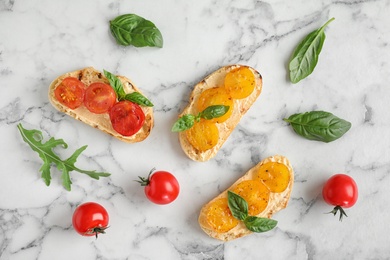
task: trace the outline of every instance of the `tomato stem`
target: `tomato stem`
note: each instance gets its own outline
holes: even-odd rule
[[[341,206],[337,206],[331,211],[327,213],[331,213],[335,216],[339,211],[340,213],[339,221],[342,221],[343,217],[343,216],[348,217],[346,213],[342,207]]]
[[[99,234],[105,234],[105,230],[109,227],[107,226],[105,227],[95,227],[91,229],[86,233],[89,234],[95,234],[96,239],[97,239]]]
[[[146,178],[139,176],[137,177],[141,180],[134,180],[141,184],[141,186],[148,186],[150,182],[150,178],[151,174],[155,171],[156,168],[152,168],[148,175],[148,177]]]

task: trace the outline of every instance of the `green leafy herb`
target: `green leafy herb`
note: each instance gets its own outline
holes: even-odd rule
[[[246,201],[240,196],[234,192],[228,191],[228,204],[229,208],[232,213],[233,217],[239,220],[243,221],[248,230],[259,233],[268,231],[272,229],[277,226],[277,221],[272,219],[253,216],[248,216],[248,205]]]
[[[246,226],[250,231],[259,233],[268,231],[272,229],[277,226],[277,221],[272,219],[255,217],[256,216],[248,216],[244,221],[244,223]]]
[[[312,112],[301,113],[292,115],[288,118],[285,118],[284,121],[290,123],[295,132],[306,139],[319,141],[326,142],[330,142],[335,140],[339,138],[345,134],[351,127],[351,123],[345,120],[341,119],[334,115],[328,112],[320,111],[310,111]]]
[[[131,93],[126,95],[124,99],[127,100],[132,101],[130,102],[136,103],[140,105],[148,107],[152,107],[154,106],[151,101],[148,100],[148,99],[138,92],[133,92]]]
[[[208,120],[212,120],[211,119],[220,117],[224,115],[228,112],[229,108],[229,106],[218,105],[214,105],[208,107],[200,113],[200,117]]]
[[[121,81],[118,77],[111,73],[105,70],[104,69],[104,74],[105,76],[108,80],[110,84],[115,91],[117,95],[117,97],[119,101],[126,100],[136,103],[143,106],[150,107],[154,107],[153,103],[141,94],[139,92],[135,92],[128,94],[125,93],[122,82]]]
[[[74,165],[76,163],[77,159],[82,152],[88,147],[84,146],[76,150],[68,159],[64,160],[60,159],[58,155],[53,151],[54,147],[61,146],[66,149],[68,146],[63,139],[58,139],[50,138],[47,142],[42,143],[43,137],[42,132],[34,129],[30,130],[23,128],[22,124],[18,124],[17,126],[23,139],[32,149],[38,153],[40,157],[43,161],[43,165],[40,169],[43,178],[47,186],[49,186],[51,181],[51,174],[50,170],[53,163],[57,166],[58,170],[62,172],[61,176],[63,185],[66,190],[70,191],[72,183],[70,177],[69,172],[73,171],[77,171],[81,173],[85,174],[95,179],[99,179],[101,177],[107,177],[111,175],[109,173],[92,171],[83,170],[78,168]]]
[[[185,115],[184,115],[176,121],[172,128],[172,132],[179,132],[192,128],[195,122],[196,116],[195,116],[191,114],[187,114]]]
[[[243,221],[248,218],[248,205],[246,201],[240,196],[235,193],[228,191],[228,205],[231,212],[234,217],[239,220]]]
[[[163,48],[163,38],[161,33],[159,30],[152,22],[134,14],[125,14],[117,17],[113,20],[110,21],[110,29],[112,34],[116,40],[118,44],[126,46],[132,45],[136,47],[144,47],[146,46]]]
[[[207,120],[211,120],[211,119],[220,117],[224,115],[228,112],[229,108],[229,106],[219,105],[214,105],[208,107],[201,112],[196,115],[188,114],[185,115],[179,118],[174,124],[171,130],[173,132],[179,132],[184,131],[189,129],[193,126],[195,122],[199,122],[202,118]]]
[[[297,83],[311,74],[317,64],[320,52],[321,52],[323,44],[325,40],[325,27],[336,18],[332,18],[325,23],[322,27],[312,32],[305,37],[299,44],[294,51],[289,63],[290,79],[292,83]]]
[[[108,80],[111,86],[115,91],[117,95],[118,100],[123,100],[126,95],[126,94],[123,88],[123,85],[119,78],[110,72],[103,70],[105,76]]]

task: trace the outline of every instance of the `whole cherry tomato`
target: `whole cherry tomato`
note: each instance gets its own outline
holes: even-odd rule
[[[110,85],[100,82],[96,82],[89,85],[85,92],[85,96],[84,103],[85,107],[91,112],[96,114],[100,114],[108,112],[111,107],[116,103],[116,94],[114,90]]]
[[[329,204],[336,207],[330,212],[336,215],[339,210],[340,214],[339,220],[341,221],[343,216],[347,216],[343,208],[349,208],[353,206],[356,202],[358,198],[358,188],[356,182],[349,176],[345,174],[336,174],[328,179],[323,188],[322,193],[324,200]]]
[[[141,183],[141,186],[145,186],[144,191],[147,198],[154,203],[162,205],[172,203],[178,196],[180,191],[180,187],[178,182],[174,175],[166,171],[156,171],[155,173],[153,168],[149,174],[147,178],[139,177],[140,179],[139,183]]]
[[[64,79],[63,79],[61,83],[58,85],[54,91],[55,96],[58,101],[62,104],[72,109],[76,109],[77,108],[82,104],[84,100],[85,90],[85,85],[81,81],[76,78],[72,77],[68,77]]]
[[[94,202],[89,202],[82,204],[77,207],[73,214],[72,223],[74,228],[77,232],[83,236],[96,236],[97,239],[98,234],[103,234],[108,227],[109,220],[109,216],[105,208],[99,204]]]
[[[141,128],[144,123],[145,119],[145,115],[142,109],[139,105],[126,100],[118,102],[110,109],[109,114],[110,119],[113,127],[115,131],[124,136],[131,136],[138,132]]]

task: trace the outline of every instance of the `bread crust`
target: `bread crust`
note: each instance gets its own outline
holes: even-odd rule
[[[245,226],[241,220],[238,225],[229,231],[224,233],[218,233],[213,230],[210,226],[207,221],[206,211],[209,204],[216,200],[220,198],[227,198],[227,191],[232,189],[234,187],[239,183],[246,180],[252,180],[255,174],[262,165],[271,162],[276,162],[284,164],[289,169],[290,175],[290,179],[287,188],[283,192],[279,193],[275,193],[271,192],[270,195],[268,205],[264,211],[257,215],[257,217],[262,217],[271,218],[272,215],[286,207],[288,203],[292,189],[294,181],[294,172],[292,167],[289,161],[286,157],[279,155],[274,155],[263,160],[249,170],[240,178],[235,182],[227,189],[209,202],[203,206],[200,212],[198,220],[199,224],[203,231],[211,237],[224,241],[228,241],[239,238],[252,233]]]
[[[92,67],[87,67],[82,69],[66,73],[58,77],[49,85],[48,96],[50,102],[57,110],[104,132],[124,142],[131,143],[141,142],[149,136],[154,124],[153,108],[141,106],[141,108],[145,115],[145,120],[144,124],[138,132],[131,136],[123,136],[113,129],[108,113],[100,114],[96,114],[92,113],[83,105],[76,109],[71,109],[61,104],[56,98],[54,92],[55,88],[61,83],[64,78],[69,77],[73,77],[77,78],[87,86],[95,82],[109,83],[108,79],[104,75],[104,74]],[[123,76],[117,76],[123,84],[124,91],[127,93],[137,92],[142,93],[131,81],[131,80]]]
[[[179,118],[186,114],[197,114],[196,104],[200,94],[206,89],[223,86],[225,77],[228,72],[239,67],[247,67],[252,71],[255,77],[255,87],[252,93],[247,97],[243,99],[234,99],[234,109],[230,117],[225,122],[216,124],[219,131],[219,139],[217,144],[212,148],[206,151],[200,151],[194,148],[189,142],[184,131],[179,133],[179,138],[180,144],[185,154],[192,160],[201,162],[206,161],[214,157],[237,125],[242,117],[250,108],[259,96],[262,90],[262,77],[259,72],[249,66],[241,65],[229,65],[221,68],[209,75],[196,85],[191,93],[189,103],[188,105],[179,116]]]

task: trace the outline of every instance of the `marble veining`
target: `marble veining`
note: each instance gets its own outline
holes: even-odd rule
[[[74,1],[0,0],[0,153],[2,187],[0,191],[0,259],[59,259],[189,259],[390,259],[388,218],[390,162],[390,87],[390,0],[302,1],[259,1],[255,0],[201,1]],[[58,75],[88,66],[128,76],[154,102],[155,126],[149,138],[141,143],[130,145],[119,141],[55,110],[47,99],[47,87]],[[202,163],[190,161],[182,151],[176,134],[170,131],[172,124],[185,106],[194,85],[216,69],[234,63],[250,65],[258,70],[263,78],[263,92],[213,160]],[[279,225],[268,233],[256,234],[225,243],[209,238],[200,228],[197,221],[200,208],[262,159],[273,154],[282,154],[289,158],[295,171],[295,181],[288,208],[274,215]],[[69,193],[62,187],[60,173],[53,166],[51,186],[47,187],[38,172],[42,161],[22,140],[16,128],[18,124],[42,130],[45,141],[51,137],[64,139],[70,147],[56,150],[64,159],[82,145],[89,145],[75,164],[82,168],[110,172],[111,176],[97,181],[76,172],[71,172],[72,189]],[[331,143],[312,142],[297,136],[283,119],[292,114],[311,110],[325,110],[351,122],[353,127],[345,136]],[[135,13],[153,21],[164,35],[163,49],[118,46],[110,34],[108,21],[123,13]],[[289,58],[298,42],[311,31],[320,27],[332,17],[336,18],[326,29],[326,39],[316,68],[312,75],[295,85],[290,83],[287,70]],[[321,190],[326,179],[338,172],[349,173],[359,185],[359,200],[353,208],[347,209],[348,217],[341,221],[327,213],[333,208],[322,201]],[[153,167],[174,173],[182,188],[177,200],[170,205],[158,206],[150,203],[135,180],[140,176],[146,176]],[[73,229],[71,220],[74,209],[85,201],[94,201],[103,205],[110,214],[110,228],[97,239],[79,236]]]

